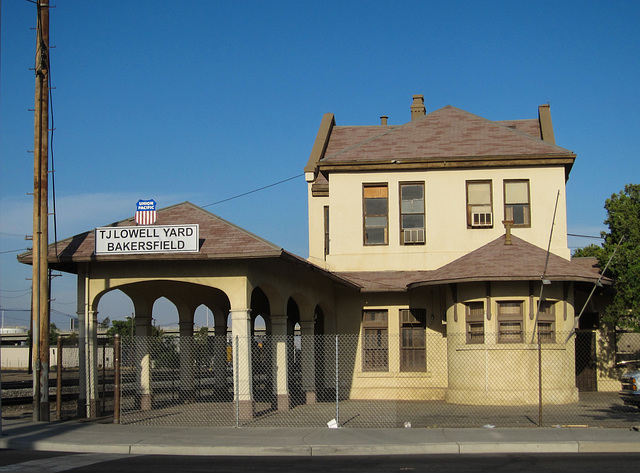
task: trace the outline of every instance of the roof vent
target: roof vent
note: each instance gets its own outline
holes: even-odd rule
[[[387,124],[388,117],[383,115],[383,116],[380,117],[381,121],[381,125],[384,126],[388,125]]]
[[[414,120],[420,118],[426,114],[426,109],[424,103],[424,95],[413,95],[413,102],[410,108],[411,110],[411,120]]]

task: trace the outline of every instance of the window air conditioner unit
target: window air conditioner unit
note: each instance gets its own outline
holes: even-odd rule
[[[492,226],[492,212],[473,212],[472,215],[472,227],[487,227]]]
[[[424,229],[404,229],[404,244],[411,243],[425,243],[425,234]]]

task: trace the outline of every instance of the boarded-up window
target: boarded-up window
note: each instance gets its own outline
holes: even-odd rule
[[[365,310],[363,313],[362,367],[363,371],[388,371],[388,314],[387,310]]]
[[[466,303],[466,331],[467,335],[466,339],[467,343],[480,344],[484,343],[484,303],[480,301],[481,302],[470,302]]]
[[[504,181],[504,188],[505,220],[509,220],[513,221],[515,226],[530,227],[530,205],[529,184],[529,180],[515,180],[513,181]]]
[[[520,301],[500,301],[498,304],[498,342],[505,343],[522,343],[524,338],[523,327],[523,303]]]
[[[400,311],[401,327],[401,371],[414,372],[422,372],[426,371],[426,346],[425,342],[426,318],[426,309],[403,309]]]
[[[384,245],[388,244],[388,189],[386,184],[384,185],[365,185],[363,189],[364,237],[364,245]]]

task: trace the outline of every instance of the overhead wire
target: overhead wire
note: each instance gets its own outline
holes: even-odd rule
[[[209,207],[215,205],[222,203],[242,197],[248,195],[270,188],[298,178],[304,176],[304,172],[300,174],[296,175],[282,180],[244,193],[240,194],[221,200],[208,204],[201,206],[203,208]]]

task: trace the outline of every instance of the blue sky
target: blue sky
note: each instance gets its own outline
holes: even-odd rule
[[[492,120],[537,118],[537,105],[550,103],[557,145],[573,150],[578,156],[567,186],[569,233],[595,235],[604,229],[604,200],[631,182],[640,183],[639,87],[640,79],[640,1],[570,1],[515,2],[345,1],[306,2],[292,1],[91,1],[56,1],[50,17],[51,54],[57,223],[59,239],[132,216],[139,198],[155,198],[160,208],[187,200],[203,206],[303,173],[323,113],[333,112],[339,125],[378,125],[380,115],[388,115],[390,125],[408,122],[412,94],[424,94],[428,112],[449,104]],[[23,235],[31,234],[33,175],[33,107],[34,99],[35,5],[25,0],[5,0],[1,6],[0,111],[0,304],[5,310],[5,326],[27,324],[31,269],[16,262],[17,250],[28,247]],[[263,191],[206,208],[213,212],[301,256],[307,257],[306,184],[301,177]],[[75,311],[75,276],[66,274],[53,280],[53,322],[64,328]],[[101,303],[99,318],[122,318],[131,308],[116,296]],[[569,238],[571,248],[598,241]],[[172,323],[171,316],[157,315],[159,325]]]

